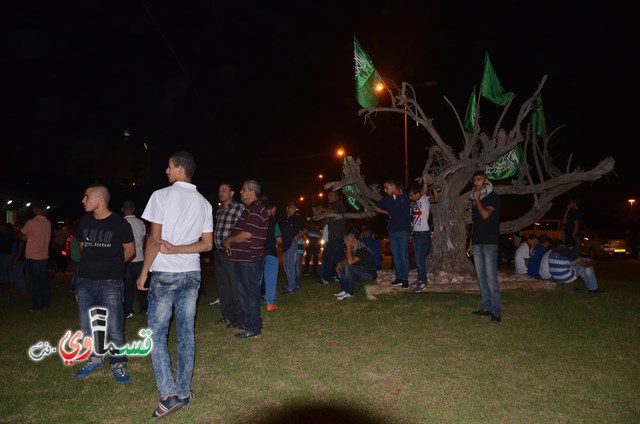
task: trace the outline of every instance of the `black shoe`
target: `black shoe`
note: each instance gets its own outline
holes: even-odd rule
[[[196,395],[195,392],[191,391],[190,391],[189,395],[185,398],[181,398],[179,399],[182,404],[182,407],[186,407],[189,406],[190,402],[194,399]]]
[[[600,293],[606,293],[606,290],[602,289],[598,287],[598,288],[591,290],[589,290],[589,293],[597,294]]]
[[[241,339],[245,339],[255,337],[257,337],[261,335],[261,332],[255,332],[247,330],[243,330],[235,335],[235,338]]]
[[[229,319],[225,318],[218,319],[220,320],[215,321],[215,324],[229,324],[231,321]]]
[[[407,289],[409,288],[409,284],[408,281],[402,280],[401,279],[401,283],[402,289]]]
[[[490,316],[491,314],[491,312],[487,310],[483,309],[479,310],[477,310],[472,312],[472,314],[484,317],[486,316]]]
[[[501,322],[501,316],[499,315],[491,315],[491,323],[498,324]]]
[[[153,411],[152,416],[155,419],[163,417],[181,408],[183,405],[177,395],[171,395],[164,399],[160,399],[157,409]]]
[[[397,279],[390,284],[392,286],[400,286],[402,285],[402,281]]]
[[[280,293],[283,295],[292,295],[296,293],[296,290],[291,290],[285,289]]]

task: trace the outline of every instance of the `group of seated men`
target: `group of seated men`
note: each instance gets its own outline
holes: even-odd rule
[[[590,293],[606,293],[598,285],[594,270],[594,261],[590,258],[581,257],[574,239],[563,240],[559,239],[554,241],[544,234],[539,236],[531,233],[517,248],[514,257],[515,271],[519,274],[526,274],[532,277],[547,280],[552,280],[560,284],[571,283],[580,277]]]

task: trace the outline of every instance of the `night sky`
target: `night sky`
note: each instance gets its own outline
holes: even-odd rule
[[[323,172],[329,180],[339,179],[340,163],[333,152],[342,144],[350,155],[361,158],[367,182],[379,182],[388,177],[403,178],[404,144],[402,115],[380,114],[371,125],[358,116],[354,92],[353,36],[357,37],[383,78],[413,83],[418,100],[446,141],[454,145],[462,140],[453,117],[442,96],[448,97],[463,117],[471,88],[481,80],[484,54],[487,50],[503,87],[516,93],[513,112],[531,95],[545,74],[549,77],[542,92],[548,129],[562,127],[552,145],[556,162],[562,169],[570,152],[574,161],[589,169],[607,155],[616,158],[616,174],[571,193],[589,199],[587,206],[595,216],[606,210],[629,209],[628,197],[640,198],[638,161],[631,153],[635,133],[638,66],[630,13],[601,1],[545,1],[525,4],[511,1],[461,2],[442,1],[288,2],[241,2],[202,1],[162,2],[117,0],[109,2],[21,2],[10,6],[3,26],[5,139],[2,189],[46,193],[81,210],[80,201],[85,184],[96,178],[88,172],[94,164],[76,164],[77,152],[99,145],[106,153],[124,143],[140,148],[145,140],[151,149],[151,181],[135,193],[142,197],[167,184],[164,172],[169,154],[183,149],[194,153],[199,166],[193,182],[213,199],[219,182],[259,179],[265,192],[281,202],[320,190],[315,174]],[[409,125],[410,178],[418,177],[426,158],[427,132]],[[105,166],[119,166],[107,153],[91,159]],[[484,100],[480,108],[494,107]],[[125,141],[124,129],[132,131]]]

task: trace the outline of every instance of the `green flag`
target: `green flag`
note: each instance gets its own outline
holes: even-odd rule
[[[357,200],[354,196],[358,191],[355,185],[351,184],[349,185],[343,186],[342,191],[344,193],[347,203],[357,211],[359,211],[362,207],[361,203]],[[341,180],[346,180],[346,175],[343,171]],[[343,163],[345,165],[347,164],[347,160],[345,156]]]
[[[536,101],[530,118],[530,122],[535,131],[538,136],[541,136],[546,133],[546,121],[544,116],[543,105],[541,94],[536,99]]]
[[[516,175],[518,171],[518,166],[523,162],[523,154],[522,145],[518,144],[516,147],[499,158],[494,162],[485,167],[485,172],[489,180],[498,180],[508,178]]]
[[[374,107],[378,105],[379,99],[375,92],[375,86],[380,82],[381,78],[375,69],[371,60],[367,54],[362,48],[354,35],[354,50],[355,72],[356,101],[363,107]]]
[[[476,90],[476,86],[474,85],[468,104],[466,111],[464,122],[464,126],[467,132],[471,133],[475,125],[476,109],[477,105]]]
[[[485,54],[485,63],[481,86],[481,95],[488,100],[497,105],[501,106],[505,106],[514,95],[512,92],[506,92],[499,81],[491,63],[487,51]]]

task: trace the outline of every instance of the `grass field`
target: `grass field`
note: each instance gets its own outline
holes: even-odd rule
[[[595,271],[606,294],[594,295],[583,289],[578,291],[503,291],[503,324],[491,325],[488,319],[470,315],[479,305],[478,294],[411,294],[382,295],[375,301],[366,300],[362,286],[358,286],[355,298],[338,302],[333,295],[339,289],[334,285],[319,285],[306,276],[299,293],[276,300],[282,309],[267,314],[263,309],[264,329],[261,338],[236,340],[233,331],[213,324],[220,316],[219,306],[208,305],[217,298],[211,265],[204,268],[206,297],[200,299],[196,325],[196,362],[192,388],[198,395],[191,405],[161,420],[168,423],[542,423],[640,423],[640,261],[624,260],[600,260]],[[35,362],[28,357],[28,349],[41,340],[55,345],[67,330],[79,329],[74,298],[67,290],[69,275],[53,279],[53,306],[45,311],[31,312],[28,297],[7,297],[0,299],[1,352],[0,422],[133,423],[149,421],[159,399],[150,357],[129,358],[130,384],[118,385],[107,367],[80,381],[73,376],[79,365],[65,366],[57,353]],[[138,329],[146,327],[146,315],[137,315],[126,321],[127,340],[139,340]],[[176,345],[173,331],[170,338],[175,356]]]

